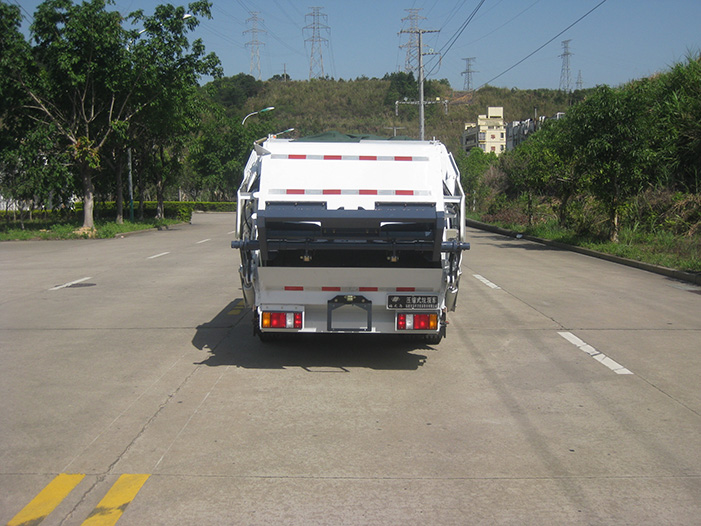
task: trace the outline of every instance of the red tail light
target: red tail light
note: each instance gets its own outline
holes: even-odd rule
[[[303,329],[303,312],[295,312],[263,311],[261,314],[261,328],[268,329],[268,328],[281,329]]]
[[[434,331],[438,329],[438,314],[433,313],[429,314],[416,314],[398,313],[396,319],[396,326],[397,330],[415,330]]]

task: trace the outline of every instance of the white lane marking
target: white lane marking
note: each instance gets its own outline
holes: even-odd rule
[[[228,231],[227,235],[231,235],[236,233],[236,231],[234,230],[229,232]]]
[[[478,274],[473,274],[473,278],[474,277],[489,287],[493,289],[500,289],[500,287]]]
[[[211,241],[211,238],[206,238],[208,239],[201,240],[195,243],[198,244],[204,243],[206,242]]]
[[[617,374],[634,374],[629,370],[597,350],[569,332],[558,332],[559,335],[610,369]]]
[[[147,257],[147,259],[153,259],[164,256],[168,254],[170,254],[170,252],[164,252],[162,253]]]
[[[53,287],[47,290],[52,291],[57,290],[68,287],[72,285],[86,281],[92,278],[90,277],[86,277],[77,280],[60,285]]]

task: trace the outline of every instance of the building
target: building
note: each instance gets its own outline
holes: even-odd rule
[[[503,115],[503,107],[487,107],[487,115],[479,115],[477,123],[465,123],[465,129],[462,135],[462,145],[465,151],[469,152],[473,148],[478,147],[487,153],[492,152],[498,155],[506,150],[506,130]]]
[[[524,141],[539,128],[543,121],[543,117],[539,117],[539,120],[529,119],[521,121],[514,121],[506,125],[506,132],[507,136],[506,143],[506,150],[512,150]]]
[[[538,116],[537,119],[528,119],[521,121],[514,121],[506,125],[506,150],[512,150],[527,139],[530,135],[542,127],[545,122],[552,119],[558,120],[564,117],[565,113],[563,112],[558,112],[554,117]]]

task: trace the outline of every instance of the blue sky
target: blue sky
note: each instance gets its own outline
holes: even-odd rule
[[[259,32],[261,76],[263,80],[286,70],[293,80],[306,80],[309,76],[311,46],[304,40],[312,35],[303,28],[311,23],[311,6],[321,6],[328,29],[320,33],[329,42],[321,47],[325,74],[335,78],[379,77],[404,68],[407,52],[400,47],[410,36],[399,32],[411,26],[401,20],[409,15],[408,9],[418,9],[421,29],[441,31],[424,35],[424,52],[443,52],[441,61],[434,55],[425,57],[427,78],[448,79],[454,90],[464,88],[465,57],[475,57],[472,64],[474,88],[485,84],[522,89],[559,87],[562,65],[562,40],[569,40],[571,85],[573,89],[580,72],[583,88],[604,84],[613,86],[667,69],[673,63],[684,60],[688,52],[701,50],[701,0],[607,0],[598,7],[602,0],[485,0],[459,37],[455,37],[482,0],[306,0],[213,0],[212,20],[203,19],[191,38],[202,38],[208,51],[214,51],[220,58],[226,76],[250,72],[251,50],[245,45],[251,38],[250,12],[258,12]],[[111,8],[126,14],[141,7],[150,15],[157,4],[168,3],[164,0],[116,0]],[[25,30],[39,0],[8,0],[20,5],[26,18]],[[505,72],[551,39],[555,39],[517,66]],[[593,8],[592,12],[561,35],[557,35]],[[170,0],[175,6],[187,3]]]

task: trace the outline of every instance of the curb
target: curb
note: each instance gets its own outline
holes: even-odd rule
[[[596,251],[591,249],[540,238],[534,236],[518,234],[512,231],[477,221],[470,219],[466,219],[466,225],[475,228],[510,237],[524,239],[560,249],[575,252],[620,264],[654,273],[675,279],[696,284],[701,286],[701,274],[696,274],[638,261]]]

